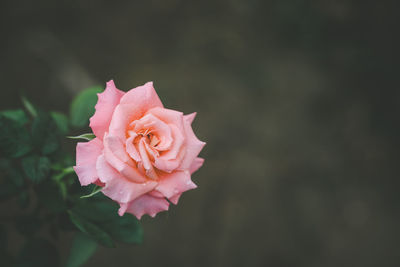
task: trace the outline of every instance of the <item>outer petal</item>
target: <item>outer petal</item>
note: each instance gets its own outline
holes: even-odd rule
[[[199,157],[195,159],[192,164],[189,171],[190,171],[191,174],[198,170],[203,164],[204,163],[204,159]],[[182,194],[183,193],[179,193],[170,198],[169,199],[173,204],[177,205],[180,198]],[[152,192],[154,192],[153,190]]]
[[[194,119],[195,113],[186,116],[184,116],[184,125],[186,136],[186,153],[179,168],[179,169],[186,170],[190,168],[193,162],[196,158],[206,143],[199,140],[194,133],[192,127],[191,128],[191,123]]]
[[[189,124],[193,124],[192,123],[197,114],[198,113],[194,112],[193,113],[186,115],[185,114],[185,119],[188,123],[189,121]]]
[[[103,138],[105,132],[107,132],[109,127],[112,116],[114,112],[115,107],[119,104],[121,98],[125,93],[117,89],[112,79],[107,83],[105,92],[98,94],[98,101],[95,107],[96,111],[94,115],[90,119],[90,126],[97,137],[101,139]]]
[[[154,197],[148,194],[146,194],[136,199],[130,203],[121,205],[121,207],[119,211],[119,215],[122,216],[126,212],[130,213],[134,215],[139,219],[145,214],[147,214],[153,217],[159,212],[164,211],[169,209],[169,203],[164,198],[160,198]]]
[[[155,189],[156,190],[163,194],[165,197],[170,198],[177,194],[182,193],[188,190],[193,189],[197,187],[191,180],[190,174],[189,171],[178,171],[170,174],[167,174],[160,178],[159,183]]]
[[[78,143],[76,149],[76,166],[73,167],[78,176],[80,182],[83,187],[89,184],[93,183],[98,179],[98,175],[96,169],[96,163],[98,156],[102,153],[103,145],[101,139],[96,138],[86,143]]]
[[[169,199],[173,204],[177,205],[180,198],[182,194],[183,193],[179,193],[170,198]]]
[[[150,181],[145,183],[139,184],[132,182],[128,180],[108,164],[108,163],[105,159],[104,154],[98,157],[96,166],[99,176],[100,181],[104,183],[105,185],[102,190],[105,195],[116,201],[120,203],[127,203],[143,195],[152,190],[157,186],[157,182]]]
[[[204,163],[204,159],[199,157],[195,159],[192,164],[189,171],[190,171],[191,174],[198,170],[203,164]],[[177,194],[173,196],[170,198],[169,199],[173,204],[177,205],[180,198],[182,194],[183,193],[177,193]],[[151,191],[154,192],[156,191]]]
[[[192,174],[196,171],[203,165],[204,161],[204,159],[203,158],[197,157],[192,163],[189,169],[190,173]]]
[[[109,129],[110,133],[119,136],[121,140],[125,138],[126,129],[129,123],[135,120],[139,119],[150,109],[156,107],[163,107],[163,106],[153,86],[153,82],[149,82],[144,85],[134,88],[129,91],[121,98],[120,103],[115,109],[111,122]]]

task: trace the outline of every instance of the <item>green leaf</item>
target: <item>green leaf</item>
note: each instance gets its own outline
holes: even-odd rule
[[[34,215],[24,215],[17,218],[15,224],[16,229],[22,234],[26,236],[31,236],[38,231],[39,231],[43,223],[42,222],[39,217],[38,217]]]
[[[62,213],[60,213],[57,219],[56,224],[59,231],[76,232],[77,232],[77,228],[76,227],[71,221],[69,218],[69,214],[66,212]]]
[[[95,199],[97,195],[90,199],[81,200],[78,205],[73,208],[73,212],[95,223],[108,233],[113,239],[130,244],[137,244],[142,242],[143,234],[139,221],[133,216],[129,214],[125,214],[122,218],[118,214],[118,210],[119,206],[114,202],[109,199]]]
[[[35,107],[33,105],[27,98],[23,97],[21,99],[25,108],[29,113],[32,117],[36,117],[37,115],[37,111]]]
[[[7,180],[12,182],[15,186],[19,188],[23,186],[24,184],[24,179],[22,174],[21,173],[20,169],[16,168],[13,164],[12,160],[7,159],[5,158],[1,158],[0,161],[0,173],[2,173],[4,178],[8,179]]]
[[[115,247],[115,245],[112,239],[109,235],[108,233],[107,233],[99,227],[89,221],[82,216],[79,215],[71,211],[69,211],[69,216],[72,223],[82,232],[87,234],[95,240],[104,246],[109,247]]]
[[[55,165],[54,166],[53,164],[52,169],[60,171],[55,177],[54,175],[54,179],[58,181],[62,180],[62,178],[64,178],[66,176],[75,172],[72,166],[71,167],[63,168],[56,168],[58,167],[53,168]]]
[[[46,178],[50,171],[50,162],[48,158],[46,157],[40,157],[35,155],[31,155],[33,156],[26,157],[22,159],[22,167],[26,175],[32,182],[37,183],[41,182],[42,181]]]
[[[78,267],[83,265],[95,252],[98,246],[96,242],[85,234],[78,232],[75,237],[73,241],[73,242],[67,262],[66,267]]]
[[[82,139],[88,141],[89,141],[95,138],[96,136],[94,134],[90,133],[85,133],[87,134],[83,134],[78,136],[67,136],[67,138],[72,139]]]
[[[16,122],[21,126],[25,125],[29,120],[24,111],[20,109],[16,109],[18,110],[9,110],[1,111],[0,114],[1,115],[5,117]]]
[[[143,231],[138,220],[130,214],[125,214],[124,216],[110,222],[102,224],[102,227],[116,240],[127,243],[132,244],[138,244],[142,243],[143,239]]]
[[[89,198],[100,192],[102,189],[103,188],[99,186],[95,186],[90,194],[79,197],[82,198]]]
[[[43,112],[39,112],[33,123],[32,128],[32,133],[33,143],[38,150],[44,155],[48,155],[56,151],[59,147],[59,131],[56,123],[49,114]]]
[[[100,193],[88,199],[80,199],[76,205],[73,209],[73,213],[74,212],[94,222],[99,223],[108,222],[119,218],[118,211],[119,205],[109,199],[99,199],[98,196],[103,194]]]
[[[95,108],[94,108],[96,104],[98,99],[97,94],[102,92],[104,90],[100,87],[93,87],[82,91],[76,97],[73,101],[70,107],[70,113],[71,125],[75,127],[84,127],[88,125],[89,119],[95,112]]]
[[[61,213],[65,211],[67,207],[66,203],[65,202],[62,190],[63,190],[55,181],[51,180],[49,180],[39,186],[35,188],[36,194],[38,196],[38,200],[41,205],[46,208],[55,213]]]
[[[58,252],[56,248],[53,244],[48,241],[44,239],[30,239],[25,245],[21,251],[19,257],[19,261],[17,266],[22,267],[34,267],[53,266],[55,267],[59,265],[59,256]]]
[[[68,119],[66,115],[62,113],[58,112],[50,112],[50,114],[61,134],[65,135],[66,134],[69,132]]]
[[[5,115],[0,115],[0,153],[4,156],[14,158],[22,156],[26,154],[32,150],[31,138],[28,132],[21,124],[20,122],[11,119],[4,116]]]

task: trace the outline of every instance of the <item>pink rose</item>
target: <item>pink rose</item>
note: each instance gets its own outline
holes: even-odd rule
[[[205,144],[196,137],[191,127],[192,122],[196,114],[183,115],[183,113],[173,110],[164,108],[150,81],[125,93],[117,89],[112,80],[107,83],[105,91],[99,94],[95,113],[90,120],[90,125],[96,138],[86,143],[78,143],[76,150],[76,165],[74,169],[82,186],[94,183],[103,187],[101,192],[120,204],[119,215],[121,216],[126,212],[134,214],[139,220],[145,213],[153,217],[160,211],[168,210],[169,203],[166,199],[176,205],[183,192],[198,187],[191,181],[191,174],[201,167],[204,159],[197,157]]]

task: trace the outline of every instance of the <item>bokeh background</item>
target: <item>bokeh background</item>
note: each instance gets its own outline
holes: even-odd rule
[[[86,266],[344,266],[400,266],[399,240],[399,135],[400,94],[399,85],[399,1],[355,1],[347,0],[291,1],[287,0],[171,1],[54,1],[2,0],[0,10],[1,31],[0,54],[0,109],[20,107],[19,95],[24,92],[32,102],[48,110],[67,111],[72,97],[85,88],[114,79],[119,89],[126,90],[152,80],[166,107],[181,110],[186,113],[199,112],[193,126],[199,138],[208,142],[201,155],[206,158],[205,166],[192,176],[199,188],[185,193],[178,205],[152,219],[147,217],[142,220],[145,236],[144,245],[134,247],[121,245],[115,249],[100,248]],[[67,251],[70,240],[67,236],[61,245]]]

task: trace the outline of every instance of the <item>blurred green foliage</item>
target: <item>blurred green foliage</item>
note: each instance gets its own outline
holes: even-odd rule
[[[0,201],[15,201],[21,209],[9,215],[8,221],[16,231],[24,237],[25,241],[18,254],[14,255],[9,251],[7,232],[2,224],[0,227],[0,266],[58,266],[63,265],[70,266],[81,266],[94,254],[99,244],[108,247],[115,247],[117,242],[123,242],[129,244],[137,244],[142,241],[143,233],[138,221],[134,216],[127,214],[122,217],[118,215],[118,205],[100,193],[100,187],[92,185],[85,187],[81,187],[71,165],[73,161],[70,155],[64,150],[65,137],[71,130],[87,126],[90,118],[94,112],[94,107],[97,101],[97,93],[102,92],[98,86],[82,91],[72,102],[69,116],[59,112],[46,112],[38,109],[24,97],[23,102],[25,109],[8,110],[0,112],[0,170],[2,174],[0,182]],[[66,263],[61,262],[57,246],[60,231],[76,231],[75,237]],[[76,137],[85,141],[91,140],[95,136],[91,133]]]
[[[98,245],[97,244],[93,239],[84,234],[80,232],[78,232],[75,237],[71,248],[70,255],[67,262],[66,267],[75,267],[80,266],[85,263],[96,250]]]

